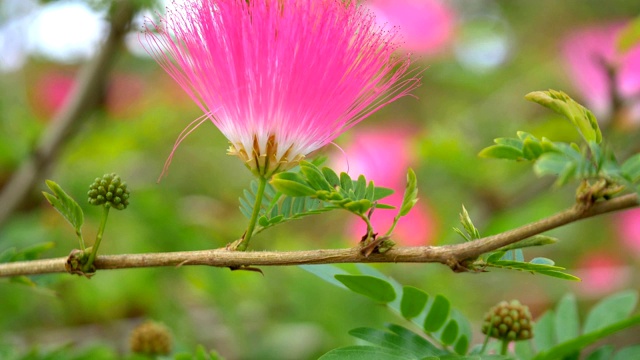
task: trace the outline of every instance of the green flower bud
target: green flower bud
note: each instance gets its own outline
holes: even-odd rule
[[[482,332],[495,338],[509,341],[529,339],[533,337],[531,315],[527,306],[521,304],[515,300],[510,302],[503,301],[490,309],[485,316],[484,322],[482,326]]]
[[[96,178],[89,188],[88,194],[88,202],[93,205],[103,205],[106,207],[112,207],[119,210],[125,209],[129,203],[129,193],[126,182],[123,182],[117,174],[114,173],[110,174],[106,174],[101,178]]]

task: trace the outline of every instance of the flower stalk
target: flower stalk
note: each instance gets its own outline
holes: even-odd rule
[[[254,205],[253,210],[247,229],[245,233],[238,243],[231,246],[230,248],[236,250],[241,251],[245,251],[248,246],[254,231],[257,220],[260,214],[261,205],[264,194],[266,188],[267,180],[265,177],[258,177],[258,188],[256,194],[256,199]]]

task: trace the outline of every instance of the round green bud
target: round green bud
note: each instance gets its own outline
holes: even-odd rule
[[[531,315],[527,306],[523,305],[518,301],[514,300],[509,302],[503,301],[490,309],[485,315],[483,324],[481,328],[483,333],[495,338],[508,341],[530,339],[533,335],[531,331]]]
[[[122,181],[118,175],[114,173],[110,174],[106,174],[101,178],[96,178],[93,183],[89,186],[88,197],[88,202],[93,205],[102,205],[106,207],[113,207],[119,210],[125,209],[129,203],[129,193],[126,182]]]

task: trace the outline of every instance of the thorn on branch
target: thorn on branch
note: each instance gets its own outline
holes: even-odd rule
[[[232,271],[248,271],[260,273],[263,277],[264,275],[264,274],[262,270],[260,268],[254,267],[247,265],[240,265],[238,266],[229,266],[229,269]]]

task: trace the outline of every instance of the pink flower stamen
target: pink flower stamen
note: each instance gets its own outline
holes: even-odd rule
[[[393,41],[397,33],[377,27],[373,14],[353,1],[331,0],[300,1],[296,0],[187,0],[183,5],[175,5],[157,24],[150,20],[146,20],[143,45],[156,60],[179,84],[230,141],[229,153],[240,157],[257,176],[270,177],[273,173],[289,169],[310,153],[329,143],[343,132],[387,104],[407,94],[419,85],[419,79],[408,71],[410,56],[393,56],[397,46]]]

